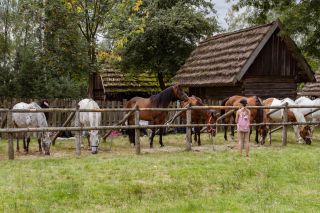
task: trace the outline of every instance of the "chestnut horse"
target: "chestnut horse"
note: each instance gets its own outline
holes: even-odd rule
[[[215,123],[219,115],[215,110],[198,109],[194,109],[191,113],[191,123],[194,124],[205,124],[203,123],[211,124]],[[191,106],[205,106],[200,98],[195,96],[190,96],[192,97],[188,97],[188,99],[183,102],[181,107],[185,107],[189,104]],[[194,141],[198,143],[198,146],[202,145],[201,144],[200,134],[201,130],[202,127],[194,127]],[[211,133],[215,134],[216,130],[215,128],[209,127],[207,129],[209,133]],[[186,118],[186,114],[185,112],[181,114],[181,117],[184,121]]]
[[[179,100],[183,100],[181,101],[187,100],[188,96],[185,94],[180,86],[176,84],[149,98],[135,97],[127,102],[126,108],[134,108],[136,105],[140,108],[167,108],[172,100]],[[166,118],[168,113],[167,111],[140,111],[139,114],[140,119],[148,121],[155,125],[164,124]],[[129,137],[130,143],[135,144],[135,135],[134,130],[128,130]],[[163,145],[162,138],[163,128],[159,128],[159,142],[162,148]],[[150,147],[153,148],[153,139],[155,135],[155,129],[152,129],[152,133],[150,137]],[[134,125],[134,117],[132,114],[128,119],[128,125]]]
[[[256,96],[245,97],[243,96],[233,96],[226,99],[222,102],[221,106],[235,106],[240,107],[240,100],[244,98],[247,100],[247,106],[263,106],[261,99]],[[267,120],[263,109],[249,109],[251,113],[250,123],[251,122],[252,124],[255,120],[256,123],[262,123]],[[264,144],[266,136],[267,136],[268,130],[266,125],[259,125],[261,126],[256,126],[256,135],[255,140],[257,144],[258,142],[258,134],[260,134],[261,138],[261,144]],[[235,121],[235,112],[230,115],[226,117],[223,119],[223,123],[224,123],[228,124],[232,122],[234,125]],[[224,137],[226,141],[227,139],[227,132],[228,126],[224,126]],[[221,115],[225,114],[226,113],[232,109],[222,109],[221,111]],[[231,134],[232,140],[234,137],[234,126],[231,126]]]

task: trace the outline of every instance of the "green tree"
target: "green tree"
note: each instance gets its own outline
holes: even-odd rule
[[[294,39],[299,46],[314,69],[320,66],[320,24],[319,20],[320,14],[320,4],[318,0],[305,0],[301,1],[291,0],[270,0],[266,1],[262,0],[240,0],[232,6],[236,12],[243,8],[254,8],[251,10],[246,10],[247,15],[246,15],[244,20],[251,24],[262,24],[267,23],[278,18],[282,21],[288,34]]]
[[[127,42],[124,43],[124,47],[120,52],[122,57],[121,66],[123,70],[132,70],[134,71],[149,70],[153,71],[158,77],[161,88],[165,88],[164,81],[164,77],[171,77],[178,70],[190,53],[196,46],[200,39],[211,34],[219,29],[217,22],[213,14],[215,13],[214,6],[210,1],[200,0],[145,0],[137,10],[133,9],[134,17],[141,17],[142,23],[138,24],[144,28],[140,32],[127,37]],[[132,24],[132,18],[118,22],[123,26],[129,26],[130,31],[136,28]],[[119,26],[117,29],[121,29]]]
[[[115,1],[111,0],[67,0],[69,7],[73,13],[76,18],[76,23],[85,39],[86,43],[88,59],[88,68],[89,73],[88,90],[88,96],[91,97],[93,96],[93,86],[95,77],[95,73],[97,70],[97,35],[101,27],[106,20],[106,18],[113,6]]]

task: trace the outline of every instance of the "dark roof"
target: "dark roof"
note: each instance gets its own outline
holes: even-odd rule
[[[126,93],[146,93],[151,94],[156,93],[161,91],[158,81],[154,73],[147,72],[143,72],[139,74],[133,74],[121,72],[119,69],[112,68],[110,65],[105,65],[100,71],[100,75],[103,88],[105,94]]]
[[[209,38],[201,42],[198,47],[194,50],[174,78],[174,82],[186,86],[220,86],[218,85],[230,86],[234,85],[239,81],[240,81],[269,39],[275,31],[281,29],[281,25],[280,21],[275,21],[265,25],[257,26],[233,32],[216,35]],[[292,40],[288,37],[283,36],[288,47],[295,53],[293,55],[307,75],[310,80],[314,79],[313,73],[306,61]]]
[[[309,82],[305,84],[301,92],[298,93],[299,97],[300,96],[320,97],[320,74],[315,74],[316,82]]]

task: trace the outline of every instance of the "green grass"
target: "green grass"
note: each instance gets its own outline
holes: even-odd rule
[[[150,151],[146,138],[142,138],[143,154],[139,156],[135,155],[126,138],[118,138],[113,140],[112,152],[107,151],[110,143],[102,144],[102,151],[97,155],[92,155],[84,148],[80,157],[74,156],[73,141],[58,141],[50,157],[40,156],[37,152],[37,144],[32,140],[32,153],[28,155],[18,153],[14,161],[0,160],[0,211],[5,212],[178,212],[320,212],[320,133],[315,134],[316,139],[311,146],[294,143],[294,136],[290,132],[289,137],[290,142],[287,147],[280,147],[280,138],[281,132],[275,134],[272,146],[267,145],[263,147],[252,144],[251,155],[250,159],[240,158],[237,150],[228,148],[222,138],[221,132],[215,140],[215,152],[212,148],[211,140],[203,135],[203,148],[194,147],[194,152],[184,152],[184,135],[175,135],[165,136],[164,144],[167,146],[163,149],[158,148],[157,137],[154,151]],[[0,143],[0,151],[2,158],[6,158],[6,144],[3,139]]]

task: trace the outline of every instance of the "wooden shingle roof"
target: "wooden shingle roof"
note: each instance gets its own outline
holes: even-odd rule
[[[244,75],[256,58],[262,49],[273,34],[277,30],[281,29],[281,24],[278,20],[274,22],[264,25],[249,28],[229,33],[225,33],[213,36],[201,42],[197,48],[193,51],[182,67],[178,70],[176,75],[174,78],[174,82],[186,86],[217,86],[221,85],[226,86],[230,86],[234,85],[241,80]],[[297,49],[293,41],[289,37],[285,37],[284,40],[292,50],[299,64],[306,73],[309,80],[313,79],[313,73],[309,66],[301,54]]]
[[[320,97],[320,74],[315,74],[316,82],[309,82],[305,84],[301,92],[297,94],[300,96],[318,97]]]
[[[103,69],[100,72],[100,76],[103,87],[104,93],[110,94],[110,93],[114,94],[119,93],[147,93],[151,94],[156,93],[161,91],[158,81],[155,74],[148,72],[144,72],[137,74],[124,73],[117,69],[112,68],[110,65],[105,65]]]

